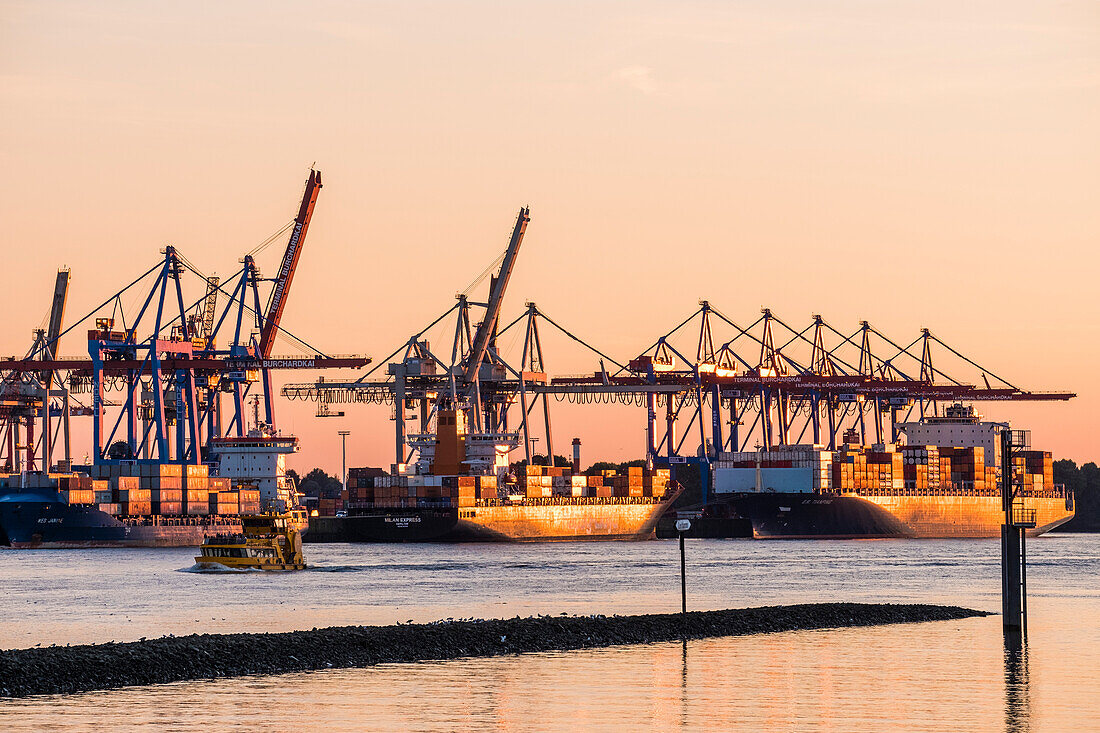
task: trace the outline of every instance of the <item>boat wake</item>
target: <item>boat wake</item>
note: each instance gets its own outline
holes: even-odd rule
[[[375,569],[379,566],[363,566],[341,565],[323,566],[309,565],[304,569],[307,571],[336,573],[355,572],[361,572]]]
[[[218,564],[196,563],[188,568],[181,568],[177,570],[178,572],[208,574],[237,574],[258,572],[260,573],[265,572],[261,569],[257,568],[231,568]]]

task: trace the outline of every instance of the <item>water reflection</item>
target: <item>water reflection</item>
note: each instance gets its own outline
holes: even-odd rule
[[[688,641],[685,637],[682,641],[682,656],[681,679],[680,700],[681,704],[680,727],[686,729],[687,725],[688,707]]]
[[[1032,731],[1097,730],[1100,708],[1100,625],[1086,621],[1100,617],[1100,535],[1065,534],[1027,547],[1044,565],[1028,606],[1032,622],[1027,652],[1004,653],[999,616],[950,622],[719,638],[664,644],[378,667],[133,688],[83,695],[0,701],[0,733],[84,733],[89,730],[253,730],[255,721],[241,720],[243,699],[275,730],[314,730],[322,719],[325,733],[358,733],[363,730],[476,731],[546,730],[829,731]],[[376,624],[464,615],[503,617],[541,613],[664,613],[675,609],[680,598],[668,598],[679,574],[652,560],[659,543],[555,543],[546,545],[385,546],[317,545],[318,560],[331,567],[364,568],[362,572],[324,572],[275,578],[199,576],[175,571],[192,563],[189,550],[36,551],[31,554],[1,552],[0,649],[198,632],[279,631],[316,625]],[[826,600],[935,602],[999,609],[999,545],[994,541],[743,543],[701,540],[696,595],[699,608],[728,608],[776,603]],[[1035,680],[1029,678],[1031,655],[1037,668]]]
[[[1028,666],[1027,646],[1023,644],[1006,643],[1004,655],[1005,707],[1005,729],[1007,733],[1022,733],[1030,730],[1031,716],[1030,685]]]

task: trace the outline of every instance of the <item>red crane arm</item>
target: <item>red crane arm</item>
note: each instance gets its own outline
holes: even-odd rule
[[[270,357],[293,277],[317,198],[319,190],[322,186],[320,172],[311,169],[301,203],[280,268],[277,275],[268,305],[260,340],[260,356],[265,359]]]

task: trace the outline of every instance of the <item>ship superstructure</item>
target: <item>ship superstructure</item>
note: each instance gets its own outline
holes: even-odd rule
[[[290,481],[286,472],[286,457],[297,452],[299,448],[298,438],[294,436],[282,436],[260,429],[252,429],[247,436],[214,438],[210,442],[211,450],[217,457],[217,474],[228,479],[236,486],[251,486],[258,490],[262,508],[266,511],[284,512],[300,504],[296,488]]]
[[[903,436],[906,444],[916,446],[947,446],[967,448],[981,448],[985,467],[996,468],[1000,466],[1001,432],[1005,427],[1004,423],[990,422],[983,422],[972,406],[959,403],[945,407],[942,416],[932,415],[918,421],[899,423],[898,427]]]

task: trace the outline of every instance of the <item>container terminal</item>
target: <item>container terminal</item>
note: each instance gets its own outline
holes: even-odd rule
[[[1001,424],[980,421],[974,403],[1072,399],[1073,393],[1022,390],[923,329],[915,340],[893,339],[863,320],[854,333],[843,333],[817,314],[802,328],[790,326],[766,307],[751,325],[741,326],[707,302],[637,356],[617,360],[565,328],[530,301],[510,323],[501,318],[505,295],[531,217],[521,208],[504,252],[436,319],[359,377],[286,384],[282,397],[316,401],[318,418],[342,416],[333,405],[371,403],[393,406],[394,460],[387,469],[351,469],[340,496],[320,498],[308,526],[300,495],[286,477],[285,457],[299,450],[298,440],[277,428],[273,371],[288,369],[361,369],[372,365],[368,357],[326,355],[279,327],[321,185],[321,173],[311,170],[296,218],[242,259],[242,267],[227,279],[206,275],[171,245],[153,266],[82,319],[63,329],[69,272],[59,271],[47,328],[37,330],[26,357],[0,360],[0,543],[18,547],[199,544],[213,534],[239,531],[240,515],[258,510],[295,511],[306,541],[533,540],[646,538],[685,511],[703,535],[756,537],[989,536],[1001,470],[988,442]],[[635,405],[645,423],[644,465],[622,472],[581,473],[578,438],[572,466],[556,465],[551,403]],[[1027,451],[1013,456],[1013,484],[1020,511],[1033,517],[1035,534],[1072,518],[1073,496],[1052,482],[1050,453]],[[599,366],[587,375],[550,375],[539,330],[556,329]],[[92,419],[93,456],[82,466],[71,461],[69,422],[74,415]],[[254,255],[285,234],[288,242],[274,278],[261,276]],[[88,358],[58,357],[61,337],[87,323]],[[667,513],[683,490],[679,474],[700,476],[699,504]],[[436,350],[424,334],[449,319],[455,339]],[[523,336],[518,358],[499,347],[502,335]],[[549,466],[534,466],[534,442],[542,438]],[[277,338],[306,355],[273,356]],[[121,312],[122,295],[142,303],[136,313]],[[197,298],[184,297],[184,278],[202,288]],[[470,295],[488,277],[488,294],[483,302]]]
[[[299,341],[279,328],[321,185],[320,173],[311,169],[296,217],[243,259],[241,268],[227,280],[203,274],[174,247],[166,247],[157,262],[93,311],[63,329],[70,271],[58,271],[47,328],[35,331],[32,346],[24,357],[0,360],[0,545],[22,548],[125,546],[198,546],[208,537],[241,533],[241,516],[266,511],[286,512],[300,530],[308,526],[295,489],[286,479],[285,457],[299,450],[297,437],[282,434],[277,427],[271,372],[282,369],[358,368],[370,362],[363,357],[272,356],[276,339]],[[72,460],[70,418],[91,419],[92,460],[80,465]],[[253,255],[286,234],[287,244],[274,278],[263,278]],[[88,357],[59,357],[60,339],[83,325],[86,329]],[[185,301],[185,277],[200,286],[198,299]],[[121,308],[124,298],[141,304],[134,313]]]
[[[354,468],[340,496],[320,499],[313,540],[390,541],[410,540],[565,539],[621,536],[611,529],[566,532],[552,506],[638,500],[628,493],[605,496],[576,494],[587,481],[609,479],[609,485],[629,486],[631,478],[582,475],[577,438],[572,466],[556,466],[550,401],[597,405],[616,402],[644,409],[646,425],[645,467],[637,469],[635,492],[645,480],[667,481],[662,511],[681,490],[676,471],[694,468],[702,478],[701,503],[658,520],[657,536],[670,536],[676,518],[691,518],[699,536],[780,538],[797,537],[985,537],[999,534],[1001,468],[994,447],[1000,425],[979,421],[972,403],[1072,399],[1073,393],[1028,391],[1011,384],[924,330],[905,347],[864,321],[848,336],[815,314],[807,327],[794,330],[765,307],[755,322],[743,328],[703,300],[698,311],[635,358],[618,361],[565,328],[530,301],[518,317],[498,328],[500,306],[530,215],[522,209],[484,305],[472,302],[467,288],[452,307],[357,380],[343,383],[327,379],[283,386],[284,396],[318,402],[318,416],[332,415],[332,405],[371,403],[393,406],[395,458],[389,470]],[[1016,502],[1036,535],[1073,518],[1073,494],[1053,483],[1051,453],[1029,451],[1013,456]],[[586,349],[600,365],[590,376],[548,376],[539,328],[552,328]],[[509,361],[497,347],[498,339],[514,328],[523,338],[518,360]],[[454,341],[434,350],[424,333],[452,318]],[[976,370],[981,383],[969,383],[947,372],[941,359]],[[555,496],[531,494],[542,469],[558,482]],[[698,322],[693,359],[673,336]],[[534,440],[543,438],[549,467],[532,466]],[[455,424],[468,453],[454,463]],[[507,456],[522,448],[520,470],[511,470]],[[476,333],[471,328],[473,307],[484,307]],[[716,347],[720,327],[732,332],[729,340]],[[636,536],[650,536],[648,518]],[[502,515],[524,516],[524,522],[511,522]],[[585,514],[582,528],[596,521]]]

